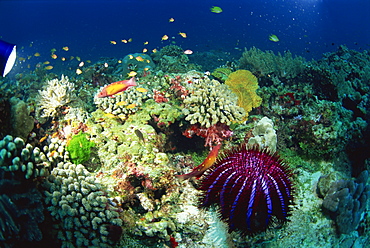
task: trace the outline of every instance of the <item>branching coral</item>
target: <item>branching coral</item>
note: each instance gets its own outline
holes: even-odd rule
[[[225,83],[229,86],[234,93],[238,96],[238,106],[243,107],[246,112],[244,119],[248,118],[248,113],[254,108],[260,106],[262,99],[255,93],[258,88],[258,84],[257,79],[250,71],[244,70],[239,70],[230,74]]]
[[[227,85],[222,84],[215,80],[210,80],[207,76],[202,79],[194,79],[187,87],[190,93],[184,100],[184,106],[183,113],[186,115],[185,120],[190,121],[191,124],[199,123],[202,126],[207,128],[218,123],[223,123],[229,125],[233,122],[238,122],[242,121],[246,111],[241,107],[237,106],[237,96],[231,91]]]
[[[290,78],[294,78],[298,74],[304,70],[305,66],[305,61],[303,57],[293,57],[289,50],[282,55],[279,52],[276,56],[273,51],[268,51],[264,52],[254,46],[249,50],[246,49],[239,61],[241,69],[247,69],[251,71],[256,74],[261,74],[265,76],[269,74],[280,77]]]

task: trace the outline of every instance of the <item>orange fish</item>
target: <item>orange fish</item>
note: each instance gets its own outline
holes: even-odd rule
[[[183,180],[193,177],[195,177],[200,178],[206,170],[212,166],[216,160],[221,144],[219,144],[213,148],[207,157],[200,165],[195,168],[189,173],[181,175],[177,175],[175,176]]]
[[[104,87],[101,92],[98,93],[97,97],[101,98],[103,97],[112,96],[116,94],[124,91],[133,86],[136,86],[136,82],[134,77],[130,78],[132,79],[120,81],[112,83]]]

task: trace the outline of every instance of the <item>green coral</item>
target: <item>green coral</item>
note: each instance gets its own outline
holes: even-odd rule
[[[95,143],[91,141],[87,138],[89,134],[80,132],[79,134],[73,136],[71,140],[68,142],[67,146],[67,150],[69,153],[71,161],[75,164],[81,164],[89,160],[90,159],[91,151],[91,147],[95,147]]]

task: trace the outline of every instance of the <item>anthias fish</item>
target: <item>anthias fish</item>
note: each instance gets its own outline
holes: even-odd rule
[[[205,171],[213,165],[216,160],[221,144],[216,145],[218,146],[213,147],[206,159],[198,166],[195,168],[189,173],[181,175],[175,175],[179,178],[184,180],[189,178],[194,177],[200,178]]]
[[[101,98],[104,97],[112,96],[120,92],[122,92],[133,86],[135,86],[137,85],[134,77],[130,78],[132,79],[120,81],[112,83],[104,87],[101,92],[98,93],[97,97]]]

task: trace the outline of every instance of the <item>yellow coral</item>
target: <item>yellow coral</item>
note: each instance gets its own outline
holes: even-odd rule
[[[254,108],[260,106],[262,99],[255,93],[258,88],[258,83],[257,79],[250,71],[246,70],[237,70],[229,75],[225,82],[230,88],[238,97],[238,106],[239,106],[245,109],[246,113],[244,120],[246,120],[250,111]]]

